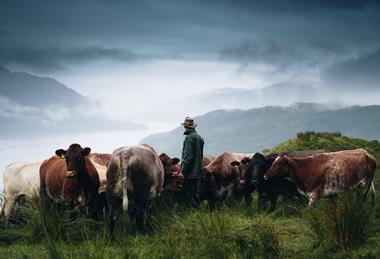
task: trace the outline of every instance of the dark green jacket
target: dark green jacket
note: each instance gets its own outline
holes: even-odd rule
[[[201,177],[203,175],[202,170],[202,166],[203,152],[204,142],[201,136],[197,133],[195,129],[187,129],[184,134],[186,136],[183,144],[182,157],[182,170],[181,170],[185,177],[189,179]]]

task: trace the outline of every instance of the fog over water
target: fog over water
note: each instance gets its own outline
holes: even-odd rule
[[[62,148],[67,149],[71,143],[77,143],[84,147],[91,147],[92,152],[111,153],[115,149],[122,146],[136,145],[144,137],[154,133],[166,131],[171,129],[179,125],[179,123],[145,123],[149,128],[145,130],[133,131],[118,131],[102,132],[86,134],[60,135],[33,138],[28,140],[8,140],[0,139],[0,172],[2,173],[8,164],[19,161],[33,161],[46,159],[55,154],[55,150]],[[4,179],[0,176],[0,185],[1,187]]]

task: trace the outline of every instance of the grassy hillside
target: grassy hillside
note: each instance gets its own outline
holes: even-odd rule
[[[196,118],[199,125],[197,129],[203,137],[205,141],[205,153],[217,155],[225,151],[245,152],[250,153],[274,146],[293,137],[299,132],[303,132],[313,130],[318,131],[341,132],[345,135],[352,137],[358,137],[371,140],[374,139],[380,140],[380,122],[379,118],[380,110],[380,106],[371,106],[361,107],[357,106],[337,109],[317,104],[300,103],[287,107],[268,107],[246,110],[220,110],[211,112]],[[151,135],[141,141],[141,143],[146,143],[151,145],[160,152],[165,152],[175,156],[179,155],[182,147],[183,137],[183,128],[179,127],[172,131]]]
[[[119,216],[116,235],[117,241],[112,244],[108,242],[104,221],[95,222],[88,219],[68,220],[68,214],[50,214],[44,210],[24,209],[26,216],[26,224],[11,224],[7,227],[0,223],[0,257],[9,258],[136,258],[380,258],[380,210],[379,197],[376,211],[368,203],[363,203],[353,192],[338,196],[335,202],[326,199],[313,208],[308,208],[302,203],[280,200],[277,208],[272,214],[258,210],[256,194],[253,206],[246,208],[242,202],[229,207],[223,207],[214,212],[209,212],[205,203],[198,209],[188,209],[178,206],[160,205],[153,221],[153,232],[146,234],[137,233],[135,224],[126,217]],[[336,134],[308,132],[266,151],[270,152],[302,150],[313,148],[344,149],[365,148],[380,159],[380,146],[378,142],[350,138]],[[375,179],[379,180],[379,171]]]

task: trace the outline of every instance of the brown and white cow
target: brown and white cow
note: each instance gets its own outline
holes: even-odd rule
[[[251,203],[251,191],[247,192],[244,186],[237,186],[240,179],[239,174],[239,169],[230,164],[235,161],[240,161],[245,158],[250,158],[254,154],[246,154],[238,153],[224,152],[208,165],[203,168],[204,176],[200,180],[199,186],[198,188],[199,198],[208,200],[210,207],[213,208],[216,202],[221,202],[232,198],[237,199],[244,197],[247,203]]]
[[[324,195],[326,196],[350,189],[360,187],[364,188],[365,193],[371,192],[372,200],[374,203],[375,195],[375,191],[373,181],[374,175],[376,168],[376,159],[365,150],[361,149],[355,150],[348,150],[336,152],[330,152],[317,154],[305,157],[292,157],[285,155],[279,155],[264,176],[264,180],[276,179],[286,177],[297,184],[298,191],[304,195],[309,201],[310,205]]]
[[[115,150],[112,155],[107,171],[107,184],[106,193],[107,191],[108,215],[107,220],[111,238],[113,237],[113,231],[115,223],[117,210],[122,207],[123,211],[128,211],[131,218],[135,218],[137,226],[140,231],[144,231],[144,220],[145,216],[149,217],[153,202],[161,193],[164,180],[164,170],[161,162],[157,154],[153,149],[146,145],[140,145],[129,147],[122,147]]]
[[[97,209],[97,201],[99,185],[100,185],[98,173],[95,167],[88,157],[90,153],[91,149],[87,147],[83,148],[78,144],[73,144],[66,150],[60,149],[56,151],[56,155],[44,161],[40,168],[40,196],[47,204],[56,203],[63,204],[71,208],[79,204],[84,203],[89,209],[90,214],[94,214]]]

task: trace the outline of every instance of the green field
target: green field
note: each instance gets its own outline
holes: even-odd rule
[[[120,215],[116,227],[116,241],[111,244],[108,240],[104,221],[94,221],[87,219],[69,220],[67,213],[54,213],[28,207],[20,209],[24,216],[19,221],[15,220],[6,227],[2,221],[0,225],[0,258],[7,258],[173,258],[289,258],[380,258],[380,200],[378,196],[376,209],[371,207],[370,202],[364,203],[356,193],[350,192],[339,196],[334,200],[324,199],[314,207],[308,208],[301,202],[280,200],[276,209],[272,214],[258,210],[256,193],[252,207],[248,208],[242,203],[223,207],[214,212],[209,212],[205,203],[199,210],[161,204],[158,208],[152,223],[153,229],[150,233],[142,234],[138,233],[134,223],[129,221],[128,217]],[[266,152],[274,152],[297,151],[309,149],[328,149],[335,150],[363,148],[376,156],[380,162],[380,142],[349,138],[336,133],[318,133],[308,132],[298,134],[296,138],[289,140]],[[380,185],[380,173],[377,169],[375,187]]]

